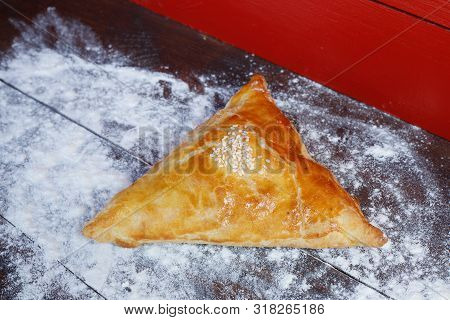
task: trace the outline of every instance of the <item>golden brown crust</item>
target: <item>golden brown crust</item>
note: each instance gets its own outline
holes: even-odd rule
[[[270,95],[263,77],[256,74],[228,103],[226,107],[191,132],[188,139],[128,188],[118,193],[110,202],[83,230],[84,235],[101,242],[111,242],[124,247],[132,247],[151,242],[172,242],[271,247],[275,246],[315,248],[360,246],[381,246],[388,240],[379,229],[369,224],[356,202],[339,184],[331,172],[310,157],[298,133],[290,122],[276,106]]]

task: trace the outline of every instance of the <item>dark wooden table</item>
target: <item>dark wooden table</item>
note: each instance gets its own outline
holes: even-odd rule
[[[449,142],[351,99],[324,88],[268,62],[125,1],[25,1],[1,0],[0,5],[0,204],[0,298],[6,299],[199,298],[345,299],[358,298],[449,298],[448,248],[449,207],[448,196]],[[314,250],[227,248],[204,246],[148,246],[132,250],[86,242],[79,233],[82,225],[100,209],[112,194],[136,179],[165,153],[155,149],[155,142],[143,143],[140,123],[160,117],[165,127],[165,106],[178,105],[169,110],[174,121],[169,127],[182,134],[185,125],[196,125],[224,105],[233,92],[246,81],[253,71],[264,74],[277,101],[302,134],[313,157],[331,168],[343,185],[359,200],[366,215],[390,236],[391,242],[383,249]],[[117,97],[130,94],[140,102],[114,106],[114,96],[110,89],[117,90]],[[146,97],[155,103],[161,103],[160,112],[154,113],[155,105],[145,105]],[[206,110],[199,117],[194,114],[200,104]],[[148,84],[136,74],[152,77]],[[58,60],[45,62],[45,54]],[[144,116],[129,121],[135,114]],[[187,89],[176,87],[185,82]],[[110,88],[100,88],[102,81]]]

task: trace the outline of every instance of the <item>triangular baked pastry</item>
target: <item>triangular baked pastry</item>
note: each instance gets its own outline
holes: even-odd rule
[[[379,229],[368,223],[357,203],[339,184],[329,170],[311,159],[298,133],[290,122],[276,106],[268,91],[265,79],[256,74],[228,103],[226,107],[190,133],[188,139],[129,187],[115,195],[106,208],[84,227],[83,235],[101,242],[111,242],[124,247],[134,247],[144,243],[161,242],[195,243],[243,246],[324,248],[328,247],[381,246],[388,240]]]

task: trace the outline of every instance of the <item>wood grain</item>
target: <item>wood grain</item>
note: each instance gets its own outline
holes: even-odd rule
[[[347,95],[357,99],[448,139],[450,138],[448,107],[450,92],[447,87],[450,82],[450,32],[411,16],[372,1],[363,0],[317,1],[306,0],[298,1],[265,1],[259,0],[237,1],[207,1],[169,0],[165,1],[133,0],[145,7],[260,56]]]
[[[42,0],[30,2],[15,0],[8,0],[9,4],[25,15],[23,16],[0,3],[0,50],[2,54],[9,49],[14,38],[19,34],[8,21],[13,19],[30,24],[29,18],[33,18],[50,6],[54,6],[64,19],[75,19],[91,27],[105,47],[111,46],[130,57],[128,65],[168,73],[187,82],[193,91],[202,92],[204,88],[198,76],[211,73],[217,75],[219,83],[239,86],[247,80],[249,72],[262,69],[274,93],[284,92],[292,73],[259,57],[251,59],[246,58],[247,53],[237,48],[214,39],[127,1],[119,0],[115,1],[101,0],[95,2],[81,1],[60,1]],[[417,155],[429,161],[433,176],[437,182],[436,188],[443,190],[448,189],[448,160],[450,156],[450,147],[449,142],[437,136],[415,129],[409,125],[370,108],[370,113],[354,108],[357,104],[346,97],[334,94],[319,88],[305,85],[311,96],[310,104],[325,109],[334,116],[356,119],[361,122],[368,122],[367,114],[380,126],[387,127],[391,130],[406,131],[410,132]],[[432,253],[440,258],[447,249],[445,238],[448,218],[444,210],[429,209],[430,219],[433,223],[434,231],[426,245]],[[215,298],[235,298],[240,296],[235,292],[245,291],[245,298],[260,297],[250,290],[240,288],[238,284],[214,282],[210,286]],[[402,181],[402,188],[407,190],[411,201],[424,196],[414,185],[414,178],[408,174],[395,177]],[[318,281],[317,286],[318,297],[322,297],[328,293],[325,284],[338,278],[337,274],[331,274],[327,279]],[[352,136],[352,128],[342,127],[333,127],[329,129],[341,140]],[[375,187],[369,185],[356,195],[363,207],[370,202],[368,189]],[[41,30],[47,36],[45,40],[50,48],[56,39],[50,34],[51,30]],[[86,60],[92,59],[89,53],[81,48],[76,48]],[[224,106],[225,101],[219,97],[216,102],[218,109]],[[402,212],[395,212],[403,218],[401,224],[410,219]],[[389,206],[388,200],[381,199],[380,206]],[[317,261],[305,268],[311,270],[317,267]],[[352,48],[356,57],[361,48]],[[373,173],[365,172],[368,181]],[[394,86],[396,81],[393,77],[390,81]],[[440,62],[446,52],[441,52]],[[430,43],[430,47],[442,45]],[[328,59],[334,59],[334,55],[328,55]],[[349,276],[347,282],[354,283]],[[347,37],[352,37],[352,33],[347,33]],[[333,37],[330,33],[325,37]],[[425,59],[434,59],[429,56]]]

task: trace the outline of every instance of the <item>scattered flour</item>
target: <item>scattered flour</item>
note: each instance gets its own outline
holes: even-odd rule
[[[395,157],[397,155],[395,151],[392,146],[386,145],[381,146],[377,145],[370,147],[366,150],[364,154],[366,155],[370,155],[371,156],[377,160],[382,161],[386,160],[386,159]]]
[[[82,225],[100,209],[112,195],[132,182],[148,168],[139,161],[5,86],[0,86],[0,213],[34,240],[39,257],[35,264],[50,274],[57,259],[107,298],[287,298],[327,298],[331,299],[370,298],[381,299],[381,295],[310,256],[315,255],[394,298],[448,298],[450,294],[448,262],[448,235],[441,226],[449,223],[448,198],[436,177],[436,168],[447,162],[432,164],[422,154],[429,146],[426,133],[305,79],[290,74],[288,83],[272,91],[278,104],[299,129],[312,156],[330,168],[348,191],[362,201],[361,205],[369,220],[386,232],[391,241],[383,249],[359,248],[339,250],[315,250],[243,248],[193,245],[149,245],[131,250],[85,241],[80,232]],[[15,22],[21,33],[0,63],[0,77],[54,107],[149,163],[159,160],[191,129],[213,114],[232,95],[236,88],[224,85],[217,74],[198,77],[205,89],[203,93],[193,92],[184,82],[169,74],[128,67],[128,58],[110,48],[103,48],[95,34],[80,23],[62,18],[52,8],[35,18],[36,23],[55,31],[65,42],[56,42],[52,48],[46,46],[42,33],[37,28]],[[17,283],[19,297],[39,297],[40,286],[20,286],[20,279],[36,284],[28,275],[34,263],[11,262],[14,272],[10,282]],[[17,246],[17,239],[2,229],[4,248]],[[266,67],[249,55],[250,66],[263,74]],[[60,271],[58,283],[73,283],[72,276]],[[74,296],[84,297],[88,293],[79,286]],[[346,109],[344,118],[340,108]]]
[[[289,288],[289,287],[295,279],[296,277],[295,275],[287,273],[280,277],[280,286],[282,289],[286,289]]]
[[[0,279],[0,299],[92,299],[101,299],[103,298],[91,290],[61,265],[51,260],[47,259],[45,254],[42,249],[35,244],[17,229],[0,217],[0,253],[2,277]]]

